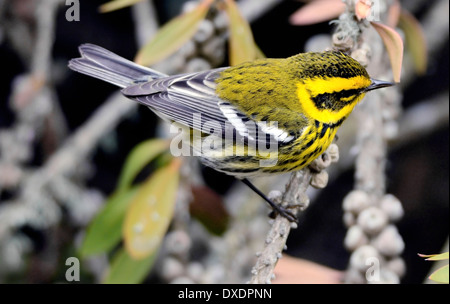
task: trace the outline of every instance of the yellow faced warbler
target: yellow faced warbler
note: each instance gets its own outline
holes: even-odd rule
[[[249,182],[246,178],[265,174],[289,172],[303,168],[324,152],[332,141],[338,128],[368,91],[393,85],[389,82],[371,79],[364,67],[355,60],[341,52],[317,52],[303,53],[284,59],[262,59],[243,63],[235,66],[219,68],[201,72],[169,76],[149,68],[138,65],[96,45],[84,44],[78,47],[82,57],[70,60],[69,67],[73,70],[94,77],[121,87],[123,95],[148,107],[162,118],[183,128],[193,154],[199,156],[204,164],[214,169],[239,178],[263,198],[278,212],[291,221],[296,217],[290,212],[275,204]]]

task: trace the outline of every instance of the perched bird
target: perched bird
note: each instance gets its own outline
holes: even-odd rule
[[[249,182],[247,178],[267,174],[287,172],[302,169],[324,152],[332,141],[338,129],[367,91],[394,85],[393,83],[370,78],[364,67],[351,57],[340,52],[317,52],[303,53],[284,59],[261,59],[233,66],[192,73],[169,76],[149,68],[138,65],[96,45],[84,44],[78,48],[82,57],[70,60],[69,67],[73,70],[119,86],[123,95],[148,107],[162,118],[188,130],[184,136],[192,147],[192,155],[198,155],[205,165],[240,179],[263,198],[278,212],[291,221],[295,221],[295,215],[275,204]]]

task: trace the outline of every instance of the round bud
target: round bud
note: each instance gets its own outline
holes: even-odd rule
[[[351,212],[355,214],[357,214],[366,208],[370,205],[370,200],[369,195],[365,192],[361,190],[354,190],[347,194],[343,201],[343,207],[344,211]]]
[[[364,245],[368,244],[368,238],[361,228],[360,226],[354,225],[348,229],[347,233],[344,240],[344,244],[347,249],[352,251]]]
[[[350,266],[362,272],[365,272],[371,265],[371,261],[375,260],[380,262],[381,258],[378,252],[373,246],[369,245],[363,245],[355,250],[351,255],[350,260]]]
[[[277,190],[273,190],[268,193],[268,197],[271,201],[275,201],[280,199],[282,196],[282,195],[281,191]]]
[[[165,239],[165,247],[167,251],[168,254],[171,254],[175,256],[179,256],[182,257],[186,255],[186,254],[190,249],[192,244],[190,236],[184,231],[182,230],[175,230],[168,233]]]
[[[386,214],[382,210],[377,207],[372,206],[365,209],[358,215],[357,220],[358,225],[362,228],[364,232],[370,235],[375,235],[381,231],[388,223],[388,218]]]
[[[224,31],[228,29],[228,26],[229,24],[227,15],[224,13],[220,13],[216,15],[213,20],[215,28],[219,31]]]
[[[327,185],[328,181],[328,173],[325,171],[320,171],[319,173],[315,174],[313,174],[310,184],[313,187],[319,189],[323,188]]]
[[[358,48],[351,53],[351,57],[358,61],[362,66],[367,67],[370,61],[371,56],[371,52],[370,47],[365,46],[367,47],[362,47]]]
[[[191,262],[187,267],[186,272],[188,277],[195,281],[195,282],[199,282],[204,272],[204,268],[202,264],[198,262]]]
[[[220,64],[224,61],[225,55],[225,41],[223,37],[214,37],[203,43],[200,46],[200,50],[201,54],[205,56],[210,62],[213,66],[216,66]]]
[[[196,55],[197,49],[195,44],[196,43],[191,40],[188,40],[187,42],[182,45],[178,51],[179,56],[181,56],[185,58],[188,58],[193,56]]]
[[[354,225],[355,225],[356,221],[355,215],[353,213],[349,212],[344,212],[343,219],[343,221],[346,227],[348,228]]]
[[[206,60],[202,58],[196,57],[195,57],[191,59],[186,63],[185,72],[188,73],[201,71],[211,69],[211,67],[210,63]]]
[[[394,195],[390,194],[386,194],[382,199],[380,203],[380,207],[387,215],[390,221],[395,222],[399,220],[403,217],[404,213],[404,211],[401,202]]]
[[[331,163],[331,159],[327,152],[324,152],[324,153],[314,160],[309,166],[311,168],[315,171],[319,172],[324,169],[328,167]]]
[[[403,277],[406,271],[406,267],[405,263],[403,259],[398,257],[391,260],[387,261],[386,266],[386,268],[393,272],[399,277]]]
[[[211,38],[214,34],[215,29],[214,26],[213,22],[207,19],[203,19],[198,26],[197,32],[193,35],[193,40],[197,42],[202,43]]]
[[[171,281],[183,275],[184,273],[184,267],[182,263],[177,259],[172,257],[167,257],[162,260],[161,267],[161,276],[167,281]]]
[[[225,277],[226,273],[224,267],[218,264],[217,264],[211,266],[206,269],[202,278],[201,284],[215,284],[219,283],[224,282]]]
[[[374,239],[372,243],[375,248],[382,254],[389,257],[396,256],[402,253],[404,249],[405,245],[403,240],[398,231],[396,227],[392,225],[389,225],[381,231],[379,235]]]
[[[397,275],[393,272],[385,268],[381,268],[379,272],[379,276],[375,276],[374,279],[368,281],[368,283],[373,284],[399,284],[400,282],[398,275]]]
[[[330,156],[331,162],[338,162],[339,158],[339,148],[337,144],[330,144],[330,145],[327,150],[328,155]]]

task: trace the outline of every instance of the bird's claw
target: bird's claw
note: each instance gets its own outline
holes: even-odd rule
[[[274,219],[278,214],[285,218],[290,222],[294,222],[297,223],[298,221],[296,216],[290,211],[289,211],[285,208],[278,205],[275,205],[272,211],[269,215],[269,217]]]

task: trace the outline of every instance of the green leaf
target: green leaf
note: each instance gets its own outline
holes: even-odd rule
[[[143,142],[134,147],[128,156],[123,167],[119,180],[116,192],[120,192],[125,190],[130,187],[137,174],[152,160],[161,153],[169,147],[169,143],[167,140],[159,139],[152,139]]]
[[[247,61],[255,60],[260,53],[257,49],[250,26],[247,21],[240,13],[236,4],[233,0],[225,0],[225,10],[229,18],[230,36],[229,40],[230,52],[230,64],[235,65]]]
[[[449,265],[445,265],[434,272],[430,275],[429,279],[440,283],[449,283]]]
[[[401,71],[403,56],[403,42],[401,36],[393,29],[385,25],[378,23],[374,22],[370,22],[380,36],[386,48],[389,55],[393,76],[394,81],[398,83],[400,82],[401,75]]]
[[[98,254],[109,251],[120,242],[122,235],[122,226],[126,211],[129,204],[136,193],[136,188],[124,192],[112,194],[105,204],[104,208],[99,212],[90,224],[88,228],[80,250],[80,255],[83,257]]]
[[[157,255],[157,251],[155,251],[150,255],[144,259],[140,260],[136,260],[129,256],[127,252],[122,248],[114,257],[103,283],[108,284],[134,284],[141,283],[145,278],[152,267],[155,261]]]
[[[112,12],[113,11],[124,8],[125,7],[133,5],[144,0],[113,0],[101,5],[98,10],[102,13]]]
[[[421,25],[413,15],[402,9],[400,16],[398,25],[403,31],[405,35],[406,45],[407,43],[407,49],[411,54],[416,72],[420,75],[422,75],[426,73],[428,61],[426,40]]]
[[[132,182],[141,169],[153,159],[167,149],[169,145],[168,141],[160,139],[152,139],[141,143],[132,150],[126,160],[119,179],[118,186],[114,193],[109,197],[104,207],[97,215],[88,227],[85,238],[81,247],[80,252],[81,256],[86,256],[98,254],[109,251],[120,242],[122,235],[122,227],[127,208],[140,187],[130,188]]]
[[[433,254],[429,255],[419,254],[420,257],[427,258],[426,260],[428,261],[432,261],[447,260],[449,259],[449,252],[444,252],[446,253],[437,254]]]
[[[179,170],[181,163],[181,159],[175,157],[168,166],[159,169],[142,184],[130,205],[127,212],[123,228],[123,235],[125,247],[128,254],[135,259],[145,259],[156,251],[160,244],[166,232],[173,215],[174,207],[179,178]]]
[[[196,8],[173,19],[167,23],[161,28],[153,39],[140,49],[135,58],[135,62],[139,64],[148,66],[165,58],[172,54],[189,40],[196,32],[199,24],[205,17],[213,0],[203,0]]]

